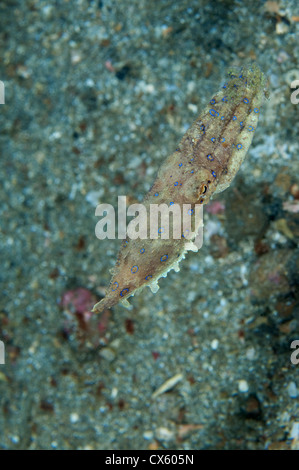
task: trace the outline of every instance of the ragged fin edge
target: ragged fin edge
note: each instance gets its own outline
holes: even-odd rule
[[[120,303],[122,306],[128,309],[132,309],[132,305],[129,303],[128,298],[133,297],[137,293],[141,292],[145,287],[149,287],[152,293],[156,293],[159,289],[158,281],[162,278],[166,278],[169,271],[173,270],[176,272],[180,271],[179,263],[184,259],[188,251],[197,252],[199,249],[193,241],[196,236],[196,232],[192,232],[192,238],[185,243],[184,250],[180,256],[172,265],[167,268],[157,277],[149,284],[144,284],[138,288],[126,298],[121,300]],[[95,304],[91,311],[94,313],[98,313],[106,309],[109,309],[117,303],[113,303],[105,297],[102,300]],[[200,223],[200,227],[204,226]]]

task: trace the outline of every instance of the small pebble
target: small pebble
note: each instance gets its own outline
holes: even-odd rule
[[[149,430],[150,431],[145,431],[143,434],[144,439],[152,441],[150,440],[152,440],[154,436],[153,432]]]
[[[248,348],[246,352],[246,355],[247,359],[252,360],[255,358],[255,350],[252,346],[251,348]]]
[[[290,382],[287,389],[289,397],[292,398],[297,398],[298,396],[298,392],[295,382]]]
[[[293,439],[299,440],[299,422],[294,422],[290,435],[290,438]]]
[[[152,398],[154,399],[158,397],[160,395],[166,392],[171,389],[179,382],[183,379],[183,375],[179,373],[169,379],[165,382],[153,393]]]
[[[76,413],[71,413],[70,418],[70,422],[73,424],[78,422],[79,420],[79,415]]]
[[[104,348],[100,351],[100,355],[101,357],[109,362],[112,362],[115,358],[115,352],[111,349],[107,347],[105,348]]]
[[[244,393],[248,392],[249,388],[248,384],[246,380],[240,380],[238,383],[238,387],[240,392]]]
[[[174,432],[165,427],[161,427],[156,430],[156,436],[158,440],[170,441],[171,440],[174,438]]]

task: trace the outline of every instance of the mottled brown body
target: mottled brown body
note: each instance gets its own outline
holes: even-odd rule
[[[264,97],[265,77],[256,64],[238,71],[230,72],[228,82],[214,95],[207,106],[183,137],[175,152],[169,156],[160,168],[156,179],[143,203],[149,212],[150,204],[165,204],[169,206],[175,203],[180,205],[191,204],[192,209],[197,204],[206,204],[214,193],[220,192],[227,188],[236,174],[249,148],[257,125],[260,108]],[[170,269],[179,270],[178,262],[185,257],[185,253],[190,250],[197,251],[197,247],[183,236],[176,240],[172,238],[165,240],[157,233],[157,239],[133,240],[127,239],[122,245],[105,298],[95,305],[94,311],[99,312],[106,308],[110,308],[121,300],[125,304],[127,298],[135,294],[140,289],[147,285],[155,292],[158,288],[157,280],[161,277],[165,277]]]

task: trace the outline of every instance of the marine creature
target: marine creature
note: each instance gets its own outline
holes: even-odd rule
[[[143,203],[148,211],[151,204],[165,204],[169,207],[176,203],[181,207],[185,204],[191,204],[191,212],[199,205],[207,204],[213,194],[219,193],[229,187],[246,155],[257,126],[261,106],[266,93],[265,89],[266,79],[259,67],[255,64],[229,72],[227,81],[211,99],[207,106],[185,134],[176,149],[160,167],[155,181]],[[146,285],[155,293],[159,288],[157,281],[172,269],[179,272],[179,264],[189,250],[197,252],[198,248],[194,243],[196,231],[192,232],[191,240],[182,233],[179,238],[162,239],[161,234],[163,227],[159,227],[157,235],[154,239],[149,238],[132,240],[128,236],[122,244],[116,264],[112,271],[112,278],[105,297],[93,307],[93,311],[98,312],[111,307],[121,301],[123,305],[129,306],[127,299]]]

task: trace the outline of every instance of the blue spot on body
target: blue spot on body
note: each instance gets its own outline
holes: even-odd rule
[[[167,260],[168,259],[168,255],[166,254],[162,256],[161,255],[160,261],[163,262]]]
[[[116,291],[119,285],[117,282],[114,282],[113,287],[115,287],[110,290],[115,291]]]
[[[209,112],[213,117],[219,116],[219,114],[216,110],[212,109],[210,109]]]
[[[134,265],[136,266],[134,266],[131,268],[131,272],[134,274],[139,270],[138,266]]]
[[[123,289],[120,293],[120,296],[123,297],[128,291],[129,293],[129,288],[127,288]]]

